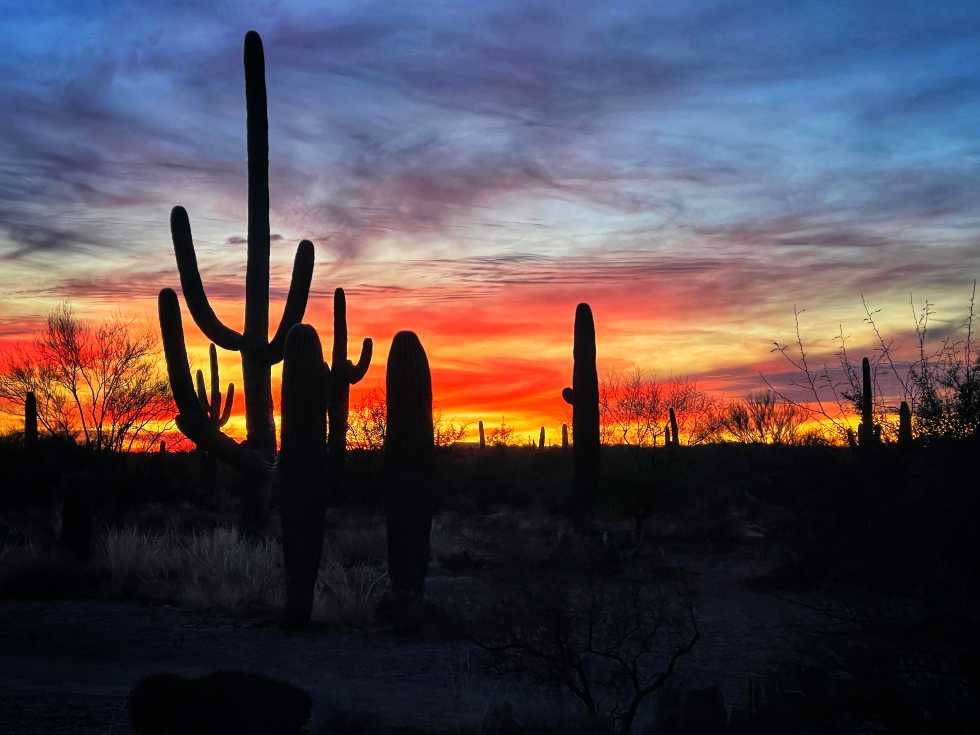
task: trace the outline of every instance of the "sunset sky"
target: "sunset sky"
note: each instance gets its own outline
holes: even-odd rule
[[[332,290],[347,290],[351,351],[368,335],[376,342],[374,365],[351,399],[382,384],[388,344],[400,328],[417,331],[430,357],[437,408],[455,421],[507,421],[524,434],[568,419],[559,391],[570,382],[574,305],[588,300],[596,318],[600,373],[638,367],[664,377],[686,375],[725,395],[761,388],[760,370],[785,381],[769,347],[792,337],[794,304],[806,309],[801,322],[817,353],[830,354],[841,321],[857,352],[872,345],[860,301],[863,291],[900,347],[911,347],[909,295],[936,303],[937,328],[952,329],[964,319],[972,281],[980,272],[980,5],[973,3],[826,2],[668,3],[488,3],[187,2],[164,13],[156,3],[2,3],[0,78],[0,347],[26,341],[52,307],[68,298],[83,319],[120,314],[155,332],[158,290],[179,286],[167,218],[175,203],[188,208],[207,293],[226,324],[241,330],[246,218],[242,37],[253,27],[264,37],[269,101],[273,269],[271,321],[278,323],[297,241],[310,238],[316,245],[314,290],[306,318],[329,343]],[[194,366],[205,366],[207,343],[184,311]],[[222,378],[241,384],[238,355],[221,352]]]

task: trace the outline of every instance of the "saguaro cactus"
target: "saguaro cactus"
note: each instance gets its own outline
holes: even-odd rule
[[[669,407],[670,440],[671,445],[676,447],[679,446],[679,438],[678,425],[675,411],[673,407]]]
[[[269,316],[269,259],[270,251],[267,105],[264,54],[261,40],[257,32],[251,31],[245,35],[244,56],[247,120],[248,182],[248,220],[244,331],[238,332],[221,322],[207,299],[197,263],[188,215],[183,207],[174,207],[171,214],[171,230],[182,290],[194,320],[207,337],[223,349],[240,352],[243,370],[247,440],[248,446],[270,461],[275,456],[276,440],[271,389],[271,367],[282,359],[286,336],[290,328],[301,320],[305,311],[313,269],[314,251],[312,243],[303,240],[299,245],[293,265],[292,280],[281,320],[272,341],[268,339]]]
[[[348,359],[347,340],[346,300],[343,288],[337,288],[334,293],[334,325],[331,374],[329,398],[329,439],[330,459],[335,482],[340,482],[346,453],[346,438],[348,426],[350,386],[360,381],[367,372],[372,357],[373,343],[369,337],[363,340],[360,356],[356,365]]]
[[[309,621],[312,610],[314,591],[322,552],[327,491],[322,480],[326,465],[326,409],[331,373],[325,369],[320,341],[314,328],[300,323],[291,329],[286,339],[281,396],[282,428],[282,442],[279,460],[282,524],[282,541],[286,578],[286,621],[292,624],[303,624]]]
[[[24,446],[28,449],[32,448],[37,444],[38,434],[38,422],[36,396],[34,391],[27,391],[25,399],[25,404],[24,413],[25,417],[24,428]]]
[[[567,450],[569,446],[568,432],[568,428],[567,424],[563,423],[562,426],[562,449]]]
[[[593,315],[588,304],[580,302],[575,311],[573,357],[574,361],[572,387],[563,389],[562,398],[572,406],[572,419],[574,439],[573,450],[574,477],[573,484],[572,513],[577,523],[582,523],[593,508],[598,481],[599,463],[599,396],[596,363],[596,345]]]
[[[862,420],[858,428],[858,444],[862,447],[870,447],[880,443],[881,427],[873,422],[873,387],[869,360],[866,356],[862,361],[862,389],[860,405],[861,405]]]
[[[196,373],[196,384],[198,398],[209,421],[218,428],[225,426],[230,418],[234,396],[234,383],[229,383],[226,390],[224,407],[221,406],[222,400],[216,348],[212,342],[209,349],[210,365],[210,397],[206,386],[203,371],[199,369]]]
[[[913,442],[911,412],[908,404],[905,400],[900,403],[899,418],[899,422],[898,443],[900,447],[907,448],[911,446]]]
[[[430,540],[432,509],[430,478],[433,443],[432,393],[430,372],[426,354],[419,339],[413,332],[403,331],[395,335],[388,357],[386,380],[386,398],[387,418],[384,451],[385,472],[387,485],[385,500],[389,574],[395,599],[420,599],[424,592],[424,582],[430,555]]]
[[[482,420],[478,421],[479,433],[479,445],[480,449],[485,449],[486,445],[484,425]]]
[[[546,436],[545,432],[545,428],[543,425],[540,429],[538,445],[539,450],[545,448],[545,440]]]
[[[669,422],[664,424],[664,443],[665,447],[671,446],[671,437],[670,426]]]

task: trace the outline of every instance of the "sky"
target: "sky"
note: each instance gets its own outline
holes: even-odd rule
[[[273,327],[278,322],[297,241],[310,238],[317,246],[313,288],[306,318],[329,345],[332,290],[346,288],[352,353],[364,336],[374,337],[375,362],[351,401],[383,384],[387,347],[400,328],[418,332],[432,364],[436,409],[458,422],[505,422],[530,435],[542,423],[554,430],[571,415],[559,393],[570,381],[574,306],[587,300],[595,313],[600,373],[640,369],[663,377],[688,376],[721,395],[738,395],[761,388],[760,371],[783,383],[792,377],[769,348],[792,338],[794,306],[814,355],[830,355],[841,323],[857,351],[874,348],[860,299],[863,292],[900,349],[910,346],[910,297],[935,303],[937,329],[953,330],[964,318],[972,282],[980,272],[980,6],[974,3],[828,2],[675,3],[381,2],[144,3],[114,2],[0,3],[0,348],[24,343],[52,308],[67,298],[83,319],[120,315],[156,333],[156,294],[179,285],[167,221],[172,205],[188,208],[206,289],[219,315],[233,328],[242,328],[246,213],[242,38],[252,28],[264,37],[269,101]],[[193,366],[205,366],[207,343],[184,311]],[[223,378],[241,384],[237,354],[221,353]]]

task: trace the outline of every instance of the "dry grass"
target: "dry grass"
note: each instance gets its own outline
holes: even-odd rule
[[[48,597],[103,596],[167,601],[196,609],[221,609],[236,613],[270,613],[284,606],[284,572],[281,546],[275,541],[251,541],[240,536],[236,528],[224,527],[190,533],[174,531],[149,532],[129,527],[105,529],[98,539],[95,553],[87,572],[84,590],[73,580],[77,565],[58,551],[41,549],[32,544],[0,547],[0,595],[33,597],[40,593]],[[324,547],[313,614],[314,620],[330,623],[359,624],[369,621],[384,587],[385,577],[381,563],[367,563],[346,557],[339,545],[328,542]]]

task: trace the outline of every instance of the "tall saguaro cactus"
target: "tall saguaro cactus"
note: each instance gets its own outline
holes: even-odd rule
[[[679,438],[678,425],[675,410],[672,406],[669,410],[670,438],[670,444],[675,447],[679,446]]]
[[[485,449],[486,445],[485,435],[484,424],[482,420],[478,421],[479,433],[479,445],[480,449]]]
[[[279,460],[282,522],[282,540],[286,578],[286,618],[288,623],[301,624],[309,621],[313,605],[314,590],[319,568],[323,543],[327,489],[322,481],[327,459],[325,442],[327,397],[330,383],[330,371],[325,369],[320,341],[314,327],[300,323],[291,329],[286,339],[281,396],[282,428],[282,442]]]
[[[27,391],[25,399],[24,446],[28,449],[32,448],[37,445],[38,433],[38,421],[36,396],[34,391]]]
[[[579,303],[575,311],[573,357],[574,361],[572,387],[563,389],[562,398],[572,406],[574,480],[573,485],[572,512],[577,523],[581,524],[592,509],[598,484],[599,462],[599,396],[596,363],[596,345],[594,321],[590,306],[586,303]]]
[[[388,358],[386,380],[386,398],[387,418],[384,450],[385,473],[387,486],[385,496],[389,575],[394,599],[420,599],[424,592],[424,582],[430,555],[430,540],[432,513],[431,466],[434,444],[431,377],[427,357],[420,340],[413,332],[401,331],[394,336]]]
[[[869,359],[865,356],[862,360],[862,390],[860,404],[861,408],[862,420],[858,428],[858,444],[862,447],[868,448],[880,443],[881,427],[873,422],[873,386]]]
[[[568,428],[567,424],[563,423],[562,426],[562,449],[567,450],[569,446]]]
[[[542,426],[539,433],[538,448],[543,450],[545,447],[546,434],[544,425]]]
[[[222,323],[209,302],[204,289],[196,258],[188,215],[183,207],[174,207],[171,214],[171,230],[181,285],[189,309],[197,325],[212,342],[227,350],[240,352],[243,372],[247,439],[248,446],[270,461],[275,455],[276,439],[271,388],[271,367],[282,359],[286,336],[290,328],[301,320],[305,311],[313,269],[314,251],[312,243],[304,240],[299,244],[294,261],[291,284],[281,320],[273,338],[269,340],[269,263],[270,249],[267,103],[263,46],[259,34],[250,30],[244,39],[244,61],[247,117],[248,197],[247,253],[244,328],[241,333]]]
[[[348,426],[350,386],[359,382],[367,372],[372,357],[373,343],[370,337],[363,340],[360,356],[356,365],[348,359],[348,339],[345,294],[343,288],[337,288],[334,293],[334,305],[333,309],[334,325],[332,357],[332,365],[329,396],[329,439],[330,459],[336,481],[340,481],[346,452],[346,437]]]

